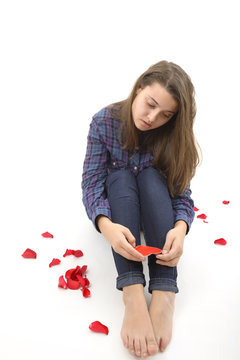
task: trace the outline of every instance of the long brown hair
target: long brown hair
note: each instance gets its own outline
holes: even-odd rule
[[[172,196],[184,193],[192,178],[195,174],[196,168],[200,161],[198,150],[200,148],[194,136],[193,129],[194,118],[196,114],[195,91],[190,78],[181,67],[171,62],[161,61],[153,65],[138,78],[128,98],[124,100],[110,105],[109,108],[113,116],[117,117],[121,122],[119,138],[123,149],[127,149],[135,152],[138,150],[139,142],[139,132],[134,123],[132,116],[132,104],[136,96],[137,89],[141,86],[143,88],[157,82],[166,89],[178,103],[178,111],[166,124],[148,132],[143,144],[144,148],[154,156],[153,165],[162,173],[166,175],[169,192]]]

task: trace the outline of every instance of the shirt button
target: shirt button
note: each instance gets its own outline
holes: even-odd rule
[[[134,166],[134,170],[137,170],[138,169],[137,166]]]
[[[113,162],[113,166],[117,165],[115,164],[117,163]]]

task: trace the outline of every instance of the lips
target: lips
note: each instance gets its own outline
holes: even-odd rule
[[[151,125],[146,122],[145,121],[141,119],[142,125],[148,128],[152,127],[151,126]]]

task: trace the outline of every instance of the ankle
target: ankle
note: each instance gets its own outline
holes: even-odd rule
[[[143,284],[135,284],[133,285],[127,286],[123,288],[123,300],[125,304],[129,302],[135,301],[138,299],[143,299],[145,300]]]
[[[166,302],[170,305],[173,305],[174,303],[176,294],[174,292],[158,290],[153,290],[152,293],[152,297],[151,302],[156,301],[162,301]]]

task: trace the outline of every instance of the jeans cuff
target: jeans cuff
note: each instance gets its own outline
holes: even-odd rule
[[[171,291],[171,292],[178,293],[179,291],[176,281],[171,279],[163,278],[154,278],[149,281],[149,286],[148,290],[150,294],[154,290]]]
[[[116,287],[118,290],[122,290],[123,288],[123,287],[135,284],[143,284],[144,287],[146,284],[144,273],[135,271],[136,272],[131,272],[125,273],[117,277],[116,283]]]

